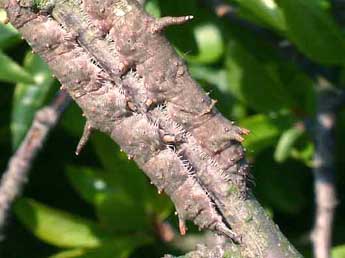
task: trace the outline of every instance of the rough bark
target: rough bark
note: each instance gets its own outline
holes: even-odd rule
[[[91,130],[99,130],[109,135],[138,164],[160,191],[167,193],[174,202],[180,222],[180,230],[183,235],[186,230],[184,220],[191,220],[198,226],[226,236],[234,241],[240,250],[240,255],[244,257],[300,257],[266,214],[250,192],[247,185],[249,170],[241,144],[243,137],[248,131],[238,127],[223,117],[214,107],[215,103],[197,84],[190,76],[184,63],[177,55],[161,33],[166,26],[182,23],[191,19],[190,16],[173,18],[169,17],[154,19],[144,12],[140,4],[133,0],[107,0],[103,1],[79,0],[34,1],[30,0],[0,0],[7,11],[12,24],[17,27],[31,46],[49,65],[55,75],[82,109],[87,120],[84,135],[78,149],[79,152],[90,134]]]

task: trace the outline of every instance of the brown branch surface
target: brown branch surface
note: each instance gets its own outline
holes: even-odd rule
[[[5,225],[7,216],[11,205],[15,199],[21,192],[24,185],[27,180],[27,175],[38,153],[42,148],[45,141],[49,133],[55,126],[67,104],[70,102],[70,96],[65,92],[61,92],[50,105],[43,108],[38,111],[35,116],[31,127],[27,133],[26,136],[21,144],[10,160],[7,168],[2,177],[0,184],[0,229],[3,229]]]
[[[154,19],[144,12],[142,7],[136,0],[74,1],[46,1],[33,7],[32,0],[0,0],[7,11],[10,21],[22,34],[35,51],[41,55],[65,88],[82,109],[87,119],[86,129],[78,150],[84,145],[92,129],[99,130],[109,135],[138,164],[160,191],[167,193],[174,203],[179,217],[181,234],[186,233],[185,220],[191,220],[201,228],[208,229],[234,240],[242,257],[266,257],[270,258],[291,257],[301,257],[280,232],[249,191],[247,184],[249,168],[244,156],[244,151],[240,143],[249,131],[238,127],[223,117],[214,107],[215,103],[196,83],[189,74],[187,68],[161,33],[164,27],[187,21],[192,17]]]

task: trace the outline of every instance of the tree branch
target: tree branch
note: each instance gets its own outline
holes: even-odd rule
[[[88,126],[108,134],[143,170],[159,190],[168,194],[174,203],[179,217],[181,234],[186,233],[185,220],[191,220],[201,228],[209,229],[234,241],[242,256],[260,258],[301,257],[280,232],[249,191],[247,183],[249,168],[244,156],[244,151],[240,143],[249,131],[238,127],[223,117],[214,107],[215,102],[202,90],[190,76],[185,65],[157,28],[157,24],[164,24],[165,20],[155,19],[147,15],[136,0],[107,0],[102,2],[87,0],[83,2],[56,0],[54,6],[45,1],[33,7],[29,1],[0,0],[7,10],[10,21],[18,29],[33,48],[49,65],[53,72],[84,112]]]
[[[341,101],[343,98],[343,94],[339,94],[339,90],[332,88],[330,84],[323,79],[319,79],[317,86],[317,116],[315,132],[315,143],[316,147],[314,159],[314,184],[316,208],[315,222],[312,237],[315,258],[329,258],[331,249],[332,239],[332,230],[335,208],[337,204],[335,180],[334,149],[335,151],[335,137],[334,132],[336,121],[337,110]]]
[[[6,170],[3,174],[0,184],[0,229],[3,230],[6,222],[7,214],[11,205],[17,196],[20,194],[27,179],[27,175],[32,166],[34,160],[41,149],[50,131],[54,128],[65,108],[70,101],[70,98],[66,92],[60,92],[50,105],[43,108],[38,111],[35,116],[32,125],[23,141],[17,150],[13,155]]]

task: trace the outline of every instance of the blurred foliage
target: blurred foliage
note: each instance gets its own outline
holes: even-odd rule
[[[248,158],[253,164],[253,173],[256,180],[254,191],[259,200],[270,213],[286,235],[306,257],[311,257],[308,235],[313,223],[313,199],[311,167],[314,148],[311,135],[300,125],[314,118],[315,110],[314,76],[321,71],[334,86],[344,87],[345,31],[332,14],[332,4],[330,0],[226,0],[238,10],[239,17],[267,31],[283,42],[287,41],[299,51],[298,56],[289,53],[289,48],[272,44],[272,39],[233,22],[215,16],[211,10],[196,0],[148,0],[146,6],[147,10],[156,17],[167,15],[192,15],[196,18],[190,24],[168,28],[166,35],[189,65],[191,74],[218,102],[218,108],[223,114],[251,131],[245,142]],[[66,111],[58,128],[54,131],[32,170],[29,183],[22,198],[17,201],[14,208],[14,216],[0,250],[0,256],[10,258],[24,257],[29,258],[53,257],[57,258],[158,257],[173,250],[176,255],[183,252],[170,244],[160,242],[156,226],[166,220],[177,230],[173,206],[167,197],[158,193],[145,176],[107,136],[96,133],[78,160],[73,154],[84,123],[79,108],[74,104]],[[4,170],[8,160],[24,136],[37,110],[48,102],[57,90],[58,83],[53,79],[48,68],[40,58],[32,53],[13,26],[0,24],[0,169]],[[345,222],[341,219],[345,213],[345,207],[341,204],[345,193],[339,192],[340,205],[336,212],[333,258],[345,258]],[[337,181],[339,189],[345,186],[344,180],[345,162],[342,156],[345,151],[345,145],[338,144],[336,153]],[[345,142],[345,115],[341,112],[337,129],[337,143]],[[0,21],[4,21],[6,17],[4,12],[0,10]],[[200,234],[192,228],[190,232]]]

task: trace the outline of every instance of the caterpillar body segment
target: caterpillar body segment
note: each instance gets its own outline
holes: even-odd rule
[[[174,203],[179,217],[181,233],[185,232],[184,221],[188,220],[194,221],[201,229],[205,228],[216,231],[229,237],[234,237],[234,235],[228,226],[223,221],[223,219],[216,209],[212,200],[198,182],[197,178],[188,172],[188,170],[176,153],[169,149],[165,149],[154,156],[142,166],[147,171],[149,171],[148,175],[153,183],[161,190],[163,190],[170,196]]]
[[[112,128],[111,136],[118,142],[121,147],[129,156],[134,158],[139,164],[143,164],[148,161],[151,157],[160,151],[163,147],[162,143],[160,140],[160,135],[159,128],[155,125],[147,118],[145,114],[133,114],[132,116],[126,117],[121,119],[114,123],[113,130]]]

